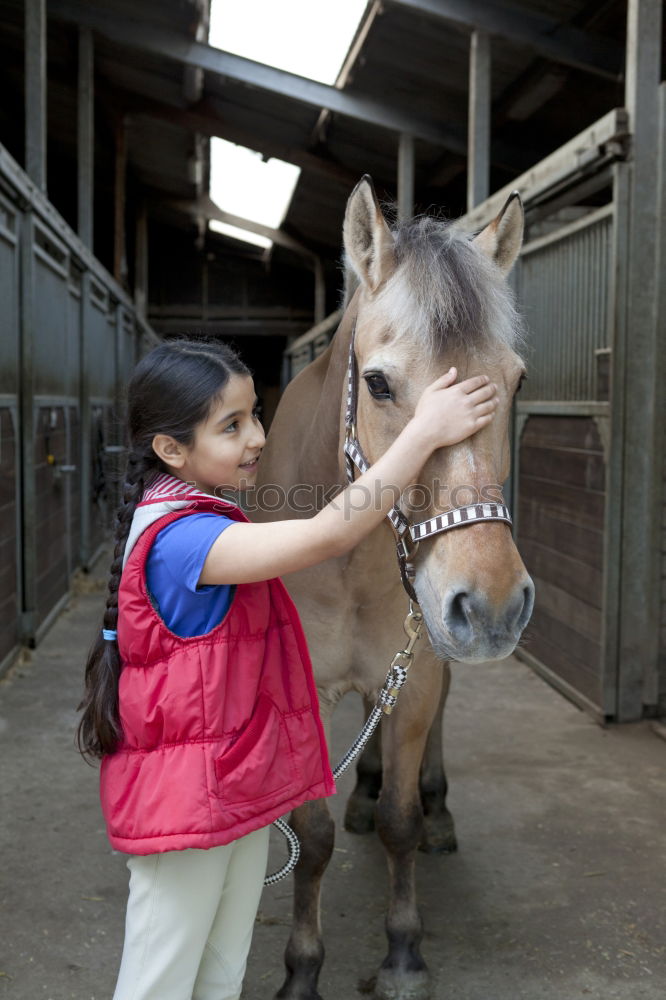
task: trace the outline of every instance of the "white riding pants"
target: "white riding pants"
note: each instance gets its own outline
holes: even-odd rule
[[[122,963],[113,1000],[239,1000],[267,863],[269,830],[267,826],[228,845],[205,850],[191,849],[129,858],[130,882]]]

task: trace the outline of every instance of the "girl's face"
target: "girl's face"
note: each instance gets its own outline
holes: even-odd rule
[[[193,446],[183,450],[184,460],[174,472],[186,482],[195,482],[198,489],[213,495],[216,488],[245,489],[255,485],[258,461],[265,442],[265,436],[259,418],[258,403],[252,377],[232,374],[220,399],[215,403],[208,419],[196,427]]]

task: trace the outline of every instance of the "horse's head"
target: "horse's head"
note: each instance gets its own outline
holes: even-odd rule
[[[419,484],[403,497],[403,508],[413,522],[468,504],[497,501],[509,472],[510,454],[508,430],[512,400],[524,375],[524,364],[519,355],[520,322],[505,278],[521,248],[524,212],[518,195],[510,197],[499,216],[473,240],[453,224],[423,217],[389,229],[369,178],[363,178],[349,198],[344,225],[346,258],[359,282],[355,347],[359,376],[357,432],[367,459],[372,463],[384,452],[412,415],[422,389],[455,364],[460,380],[485,372],[498,385],[499,407],[491,424],[463,443],[435,452],[422,470]],[[436,653],[442,658],[471,662],[506,656],[514,649],[531,614],[534,588],[515,546],[508,524],[488,521],[457,528],[422,542],[416,557],[416,590]]]

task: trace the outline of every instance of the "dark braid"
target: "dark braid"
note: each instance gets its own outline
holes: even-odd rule
[[[115,520],[115,543],[102,628],[116,631],[118,620],[118,595],[126,545],[136,507],[140,501],[146,484],[157,472],[166,471],[152,447],[152,440],[157,433],[168,434],[187,446],[193,443],[196,425],[205,420],[231,375],[249,376],[249,370],[232,350],[223,344],[182,339],[164,343],[147,355],[136,368],[128,389],[128,419],[131,450],[128,457],[121,502]],[[79,709],[83,712],[77,731],[77,745],[84,757],[97,758],[115,751],[122,736],[119,714],[118,691],[121,663],[117,641],[104,639],[100,628],[90,651],[86,665],[84,693]]]
[[[77,731],[77,744],[82,755],[90,757],[100,757],[115,750],[121,735],[118,707],[118,684],[121,665],[117,641],[104,639],[99,629],[86,664],[84,696],[78,708],[83,711]],[[121,502],[115,521],[115,544],[108,585],[108,592],[102,628],[116,630],[118,619],[118,593],[126,544],[135,510],[143,493],[146,479],[158,466],[158,461],[151,447],[149,456],[133,451],[128,457]]]

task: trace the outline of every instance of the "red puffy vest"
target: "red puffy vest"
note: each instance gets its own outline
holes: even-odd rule
[[[310,659],[298,614],[281,580],[237,585],[231,607],[221,623],[203,636],[183,638],[171,632],[153,608],[146,587],[145,567],[149,550],[158,532],[170,522],[194,512],[213,511],[242,522],[248,520],[240,510],[215,498],[181,491],[177,501],[188,500],[187,507],[159,517],[140,534],[123,569],[119,591],[117,632],[122,668],[118,690],[123,739],[117,751],[102,758],[100,794],[110,842],[115,849],[138,855],[189,848],[206,848],[225,844],[267,824],[306,801],[332,794],[335,788],[320,718]],[[139,519],[146,516],[147,496],[137,508]]]

